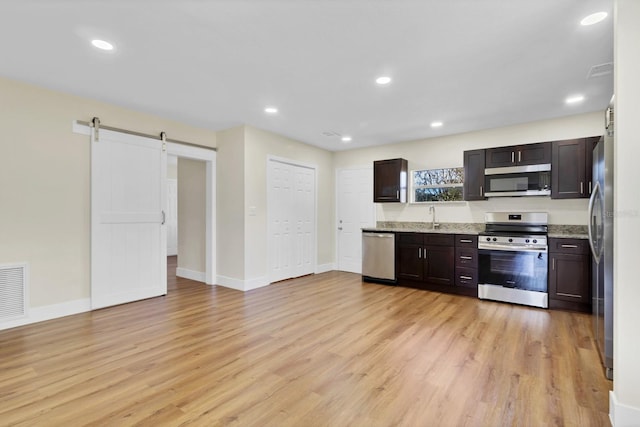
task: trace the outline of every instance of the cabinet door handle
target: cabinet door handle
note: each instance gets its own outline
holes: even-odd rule
[[[422,257],[422,248],[419,248],[419,259],[423,258]]]
[[[592,191],[592,183],[593,182],[589,181],[588,186],[588,191],[590,195]]]
[[[584,186],[582,180],[580,183],[580,194],[584,194]]]
[[[462,276],[461,274],[460,279],[468,280],[472,280],[472,277],[468,276]]]
[[[555,270],[555,258],[552,258],[552,270]]]
[[[518,154],[518,162],[521,162],[521,151],[519,151]]]
[[[465,239],[461,239],[460,242],[461,243],[472,243],[472,240]]]
[[[513,163],[515,162],[514,157],[515,153],[513,150],[511,153],[511,162]]]
[[[397,193],[396,198],[399,199],[400,199],[399,194],[399,190],[397,190]]]
[[[468,260],[472,260],[473,258],[469,256],[460,256],[460,259]]]
[[[161,211],[162,215],[162,220],[161,225],[164,225],[166,221],[166,215],[164,210]]]
[[[558,292],[556,292],[556,295],[568,297],[578,298],[582,297],[580,296],[582,295],[570,294]]]
[[[561,247],[564,248],[575,248],[579,247],[577,245],[567,244],[562,244]]]
[[[484,194],[483,191],[483,187],[481,184],[480,189],[480,195],[482,196]]]

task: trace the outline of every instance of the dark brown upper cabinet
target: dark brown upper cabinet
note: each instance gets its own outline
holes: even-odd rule
[[[408,162],[404,159],[393,159],[374,161],[374,202],[378,203],[391,202],[397,202],[406,203],[407,197]]]
[[[557,199],[580,198],[586,198],[590,197],[592,186],[592,160],[593,150],[600,137],[593,137],[554,141],[552,143],[552,189],[551,198]]]
[[[480,149],[478,150],[464,151],[464,161],[463,159],[464,171],[463,199],[467,201],[480,200],[485,200],[483,185],[484,185],[485,155],[485,149]]]
[[[551,163],[551,142],[538,143],[515,146],[501,147],[486,149],[486,168],[519,166]]]

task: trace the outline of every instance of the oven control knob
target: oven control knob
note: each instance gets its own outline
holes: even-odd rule
[[[494,237],[492,240],[495,242],[497,241],[497,238]]]
[[[510,238],[508,240],[510,243],[514,241],[512,240],[514,239]]]
[[[490,241],[492,239],[488,237],[487,236],[486,241]]]
[[[527,239],[526,238],[525,243],[529,243],[530,241],[531,240]]]
[[[538,242],[537,241],[535,238],[533,241],[534,244]]]

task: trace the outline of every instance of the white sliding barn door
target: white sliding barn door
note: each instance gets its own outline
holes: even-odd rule
[[[98,142],[92,137],[91,150],[91,196],[92,200],[91,227],[91,304],[94,309],[138,300],[166,294],[166,229],[164,225],[166,206],[166,152],[162,150],[162,141],[100,129]]]
[[[292,164],[275,160],[268,160],[268,210],[269,232],[268,241],[269,263],[269,280],[272,282],[314,273],[315,267],[315,199],[315,169]]]
[[[338,270],[351,272],[360,274],[362,269],[362,228],[375,226],[375,206],[373,202],[373,170],[370,168],[344,169],[338,171],[337,186],[338,254]]]

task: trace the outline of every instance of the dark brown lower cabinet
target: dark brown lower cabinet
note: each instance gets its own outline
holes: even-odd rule
[[[455,237],[455,285],[469,289],[469,292],[477,296],[478,272],[478,237],[475,235],[467,235],[457,234]]]
[[[555,308],[587,312],[591,312],[591,258],[587,239],[549,238],[549,308]]]
[[[396,266],[398,285],[430,290],[468,295],[476,295],[478,290],[465,286],[456,286],[457,279],[455,238],[454,234],[436,233],[398,233],[396,243]]]

